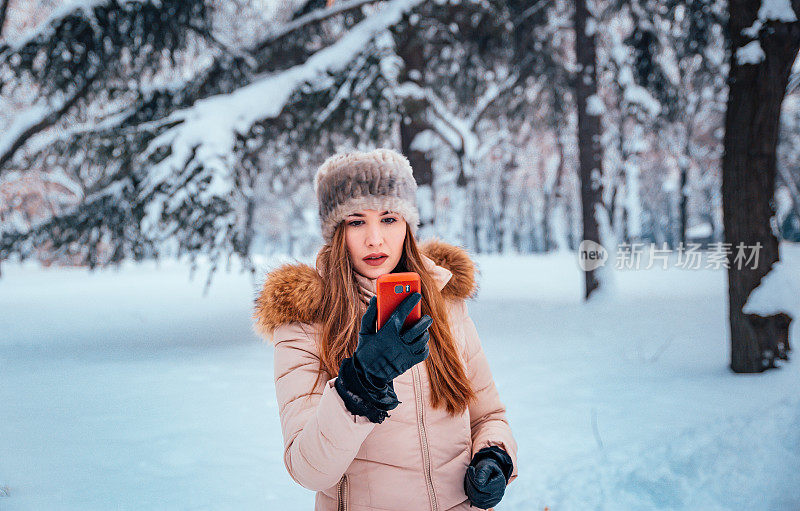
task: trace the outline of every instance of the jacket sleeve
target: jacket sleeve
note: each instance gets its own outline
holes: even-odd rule
[[[468,313],[467,306],[465,300],[460,300],[457,306],[460,310],[460,316],[465,337],[466,351],[465,356],[467,373],[476,396],[470,403],[469,409],[472,439],[472,456],[484,447],[497,446],[506,451],[512,459],[513,470],[508,482],[514,481],[518,474],[517,445],[506,417],[506,409],[500,398],[494,382],[487,358],[482,348],[476,327]]]
[[[335,380],[324,373],[317,383],[317,374],[320,367],[320,361],[312,326],[301,323],[287,323],[276,328],[274,332],[274,369],[275,387],[284,442],[284,463],[291,477],[302,486],[310,490],[321,491],[335,486],[354,458],[364,440],[376,425],[364,417],[357,416],[348,411],[333,385]]]

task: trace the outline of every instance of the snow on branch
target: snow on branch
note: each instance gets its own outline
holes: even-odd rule
[[[332,74],[342,71],[364,50],[375,36],[400,21],[403,15],[424,0],[392,0],[380,10],[361,21],[335,43],[315,53],[304,63],[280,72],[267,74],[252,83],[229,94],[214,96],[198,101],[191,107],[174,112],[167,120],[179,123],[156,137],[147,147],[144,157],[163,151],[170,154],[153,167],[144,181],[140,197],[148,196],[177,175],[187,175],[186,179],[208,179],[208,184],[201,196],[194,198],[203,201],[225,196],[233,191],[234,150],[238,136],[247,134],[255,123],[279,116],[292,95],[304,85],[326,80]],[[150,227],[157,223],[163,210],[165,198],[153,199],[146,220]],[[177,199],[171,196],[170,203]]]
[[[792,7],[790,0],[762,0],[761,6],[758,12],[758,20],[774,20],[787,23],[797,21],[797,17]]]
[[[357,78],[357,76],[366,64],[368,54],[361,54],[353,64],[344,83],[336,93],[333,99],[320,114],[316,117],[315,122],[318,126],[323,124],[330,116],[352,92],[353,84]]]
[[[762,0],[756,19],[752,25],[740,31],[744,36],[755,39],[757,38],[760,30],[766,22],[773,21],[785,23],[792,23],[798,20],[795,12],[792,7],[790,0]],[[760,60],[753,62],[745,60],[741,63],[758,63]],[[739,51],[737,49],[737,59]]]
[[[23,111],[12,120],[10,125],[5,128],[0,136],[0,155],[7,154],[21,136],[35,126],[43,122],[52,115],[53,109],[48,105],[43,102],[37,105],[32,106]]]
[[[95,8],[111,4],[123,6],[127,4],[139,4],[147,2],[158,3],[158,0],[70,0],[57,7],[48,18],[29,31],[21,35],[18,39],[11,41],[0,47],[0,56],[9,53],[17,52],[27,45],[36,41],[49,38],[55,33],[57,28],[69,18],[78,16],[86,19],[94,26],[98,25],[94,15]]]
[[[473,129],[487,110],[501,95],[520,83],[522,75],[514,72],[499,84],[492,83],[478,100],[475,109],[471,112],[467,121]]]
[[[93,19],[93,9],[98,5],[107,3],[112,0],[72,0],[64,3],[55,9],[48,18],[32,29],[23,34],[17,39],[9,42],[0,49],[0,56],[8,51],[13,52],[18,51],[28,44],[40,38],[45,38],[54,31],[55,27],[71,16],[83,16],[89,19]]]
[[[419,100],[425,100],[430,107],[433,115],[430,121],[435,131],[455,152],[472,154],[477,146],[477,137],[472,130],[472,126],[466,121],[458,117],[448,109],[444,102],[430,88],[424,88],[413,82],[408,81],[398,85],[395,90],[395,94],[399,97],[413,98]]]
[[[54,126],[80,102],[90,103],[110,89],[117,89],[120,83],[135,83],[140,80],[143,70],[157,68],[164,56],[164,50],[173,54],[185,44],[188,33],[206,25],[208,14],[203,0],[73,0],[56,9],[45,21],[13,42],[0,42],[0,72],[12,77],[4,91],[11,93],[31,87],[37,92],[37,102],[0,135],[0,172],[31,139],[39,136]],[[46,102],[54,105],[46,115],[38,105]]]
[[[742,47],[737,49],[735,53],[736,61],[741,65],[749,64],[756,65],[763,61],[766,57],[764,52],[758,40],[754,40]]]
[[[333,6],[326,9],[317,9],[286,24],[282,25],[276,30],[268,35],[264,40],[258,42],[249,52],[253,53],[261,51],[274,42],[310,24],[317,23],[333,16],[344,13],[371,3],[375,3],[380,0],[350,0]]]
[[[462,164],[478,161],[486,150],[493,144],[495,140],[481,141],[476,129],[477,124],[488,109],[496,100],[519,83],[521,75],[514,73],[499,83],[491,83],[486,90],[476,101],[475,108],[469,111],[467,117],[463,119],[449,110],[444,101],[440,98],[429,88],[424,88],[413,82],[405,82],[395,87],[394,91],[397,96],[421,100],[425,100],[430,108],[431,115],[430,122],[435,134],[463,159]],[[430,145],[429,138],[424,144]]]
[[[644,109],[649,115],[654,117],[658,115],[661,110],[661,105],[646,88],[640,86],[634,83],[631,83],[625,87],[623,95],[626,101],[632,104],[638,105]]]
[[[85,83],[69,96],[52,102],[55,105],[45,102],[32,106],[14,119],[11,125],[0,136],[0,170],[32,136],[55,124],[78,99],[83,96],[94,78],[94,75],[89,75]]]

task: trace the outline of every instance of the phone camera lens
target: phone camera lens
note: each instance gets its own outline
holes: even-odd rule
[[[403,286],[401,285],[396,285],[394,289],[395,293],[398,294],[399,294],[403,292]]]

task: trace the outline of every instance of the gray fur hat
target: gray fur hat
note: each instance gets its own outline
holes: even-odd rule
[[[417,185],[408,159],[397,151],[380,147],[370,152],[356,151],[336,154],[326,159],[317,171],[314,180],[314,186],[319,206],[319,214],[323,237],[326,243],[332,239],[336,226],[348,215],[363,209],[387,210],[401,214],[410,227],[412,233],[416,236],[419,220],[419,214],[416,204],[416,195]]]

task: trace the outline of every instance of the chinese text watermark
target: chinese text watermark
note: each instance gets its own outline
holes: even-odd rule
[[[706,250],[701,250],[702,244],[680,242],[676,248],[668,248],[666,242],[659,247],[654,243],[633,242],[635,243],[622,243],[617,246],[615,257],[615,268],[621,270],[634,269],[650,269],[656,266],[666,270],[669,266],[684,269],[730,269],[732,264],[738,271],[746,268],[753,269],[758,267],[759,256],[762,245],[760,241],[750,246],[741,241],[734,246],[727,242],[719,242],[709,243]],[[578,252],[579,265],[585,271],[591,271],[604,265],[609,258],[608,252],[601,244],[585,239],[580,245]]]

